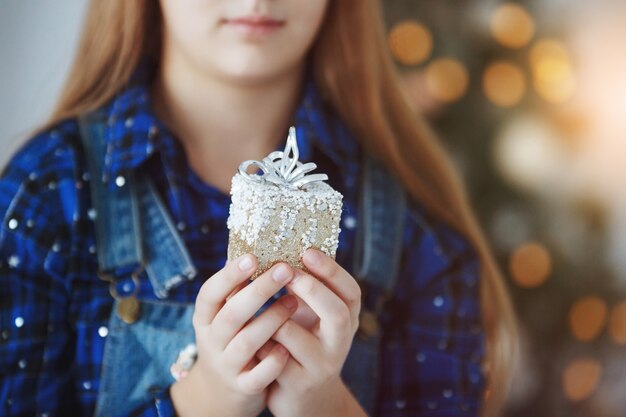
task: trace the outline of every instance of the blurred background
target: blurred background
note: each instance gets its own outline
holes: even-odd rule
[[[386,2],[389,44],[413,101],[429,118],[452,153],[469,188],[471,198],[504,271],[522,325],[523,359],[515,374],[512,393],[505,417],[597,417],[626,415],[626,164],[626,11],[625,1],[542,0],[513,2],[489,0],[395,0]]]
[[[534,0],[513,2],[490,0],[384,0],[389,44],[413,104],[427,116],[454,157],[466,183],[477,212],[498,257],[522,325],[523,358],[516,371],[505,417],[614,417],[626,415],[626,185],[626,3],[622,0]],[[0,0],[0,167],[33,127],[44,120],[59,92],[70,63],[85,7],[86,0]]]

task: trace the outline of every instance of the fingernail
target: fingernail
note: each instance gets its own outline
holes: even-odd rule
[[[238,264],[238,266],[241,271],[247,271],[252,268],[253,264],[253,260],[251,256],[249,255],[244,255],[240,260]]]
[[[321,259],[321,255],[318,251],[313,249],[309,249],[304,255],[306,262],[312,265],[315,265],[319,263]]]
[[[292,296],[288,295],[281,298],[281,302],[286,308],[291,309],[295,308],[297,305],[297,300]]]
[[[273,280],[279,283],[285,283],[291,278],[292,274],[291,269],[286,266],[287,265],[279,265],[279,266],[273,270],[272,275]]]

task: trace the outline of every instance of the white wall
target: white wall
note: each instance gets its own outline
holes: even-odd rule
[[[5,163],[17,146],[27,138],[31,130],[46,119],[59,93],[71,63],[80,30],[87,0],[0,0],[0,168]]]

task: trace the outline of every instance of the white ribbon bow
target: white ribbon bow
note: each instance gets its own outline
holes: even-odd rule
[[[260,182],[267,181],[279,186],[283,186],[292,189],[300,189],[305,185],[313,182],[329,180],[327,174],[307,174],[317,168],[316,164],[311,162],[304,164],[298,161],[299,156],[299,152],[296,139],[296,131],[294,127],[290,127],[286,146],[284,152],[276,151],[271,153],[261,161],[249,160],[242,162],[239,167],[239,173],[248,180],[256,182]],[[255,174],[248,174],[247,169],[251,166],[256,166],[263,172],[261,175]]]

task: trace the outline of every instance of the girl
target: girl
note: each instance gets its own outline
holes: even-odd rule
[[[421,119],[408,106],[386,50],[380,8],[377,0],[92,0],[75,64],[50,122],[16,154],[0,180],[0,250],[1,308],[0,335],[1,403],[5,415],[115,415],[254,416],[263,413],[285,416],[435,415],[496,415],[506,389],[506,375],[515,340],[513,312],[496,267],[449,162]],[[246,286],[258,263],[250,254],[225,264],[230,180],[241,160],[260,159],[283,144],[290,125],[296,126],[301,159],[314,161],[344,196],[344,213],[337,262],[313,249],[303,256],[308,274],[279,263]]]

